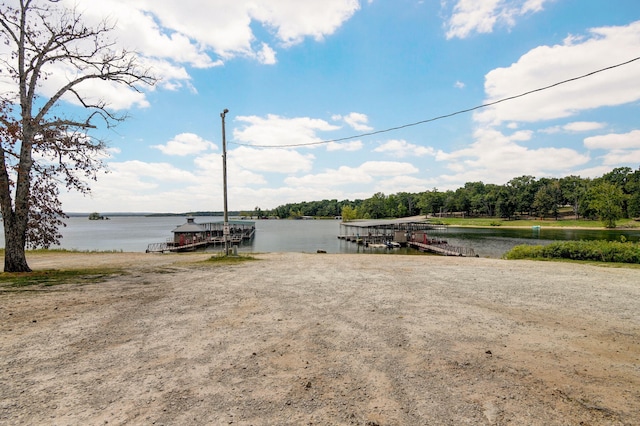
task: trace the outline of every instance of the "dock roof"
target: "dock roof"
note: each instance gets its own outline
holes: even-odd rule
[[[360,220],[345,222],[342,223],[342,225],[352,227],[365,228],[372,227],[389,227],[397,225],[410,224],[427,224],[430,222],[426,219],[406,218],[399,218],[401,219],[377,220]]]

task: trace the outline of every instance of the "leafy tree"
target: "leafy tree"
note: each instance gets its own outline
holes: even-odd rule
[[[545,179],[541,179],[539,188],[535,195],[532,207],[536,211],[543,217],[552,214],[557,220],[559,213],[559,203],[561,199],[561,194],[559,182],[557,180]]]
[[[624,195],[621,189],[617,186],[607,181],[602,180],[591,188],[590,195],[590,205],[594,210],[599,218],[607,228],[616,228],[616,221],[620,219],[623,215],[623,207]]]
[[[517,200],[516,202],[517,193],[515,188],[508,184],[504,185],[499,189],[496,202],[496,214],[501,217],[511,219],[515,214],[517,206]]]
[[[610,172],[603,175],[601,179],[607,182],[611,183],[621,189],[625,195],[630,195],[629,188],[630,179],[632,179],[633,175],[633,170],[628,167],[618,167],[620,168],[615,168]],[[624,197],[622,204],[623,216],[626,216],[628,211],[628,197]]]
[[[59,241],[58,228],[65,216],[58,197],[58,182],[64,182],[67,188],[86,193],[91,190],[85,180],[95,178],[97,171],[103,167],[99,154],[104,152],[105,144],[88,136],[87,132],[96,127],[95,120],[100,119],[109,126],[127,118],[115,115],[106,102],[90,98],[84,94],[82,85],[92,81],[108,84],[121,84],[138,91],[140,84],[154,84],[155,80],[147,71],[139,68],[134,55],[126,50],[118,50],[107,38],[113,27],[105,21],[94,27],[87,27],[75,9],[66,9],[45,0],[20,0],[0,5],[0,40],[11,51],[10,55],[0,56],[0,71],[6,81],[13,85],[13,90],[0,93],[0,202],[5,232],[5,271],[18,272],[30,272],[25,253],[26,245],[47,247]],[[87,115],[81,118],[67,118],[58,111],[64,99],[73,101],[83,107]],[[66,70],[66,79],[60,87],[46,90],[50,97],[44,96],[41,88],[56,68]]]
[[[626,185],[626,192],[629,194],[627,206],[627,213],[628,217],[633,218],[640,218],[640,168],[629,175],[629,179]]]
[[[571,176],[561,178],[559,182],[562,195],[563,204],[569,204],[571,207],[577,220],[580,214],[580,203],[585,198],[589,181],[578,176]]]
[[[484,211],[488,217],[492,217],[496,214],[498,197],[499,198],[500,186],[495,184],[487,184],[485,187],[485,194],[483,198],[484,207]]]
[[[507,184],[515,190],[515,208],[517,212],[530,214],[533,210],[533,204],[536,191],[537,193],[538,187],[537,182],[533,176],[525,175],[526,176],[517,177],[510,180]]]
[[[420,196],[418,202],[418,206],[420,210],[421,214],[427,215],[431,214],[434,215],[439,214],[444,205],[444,194],[440,192],[435,188],[433,190],[424,192]]]
[[[379,192],[368,199],[364,200],[364,201],[361,207],[363,216],[364,218],[377,219],[388,217],[386,206],[386,197],[383,193]]]
[[[348,205],[347,205],[342,208],[342,218],[343,222],[348,222],[357,219],[358,215],[358,213],[357,208],[353,208],[352,206]]]

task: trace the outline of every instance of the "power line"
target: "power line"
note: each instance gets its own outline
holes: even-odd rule
[[[303,143],[278,145],[265,145],[244,143],[232,141],[228,142],[237,145],[262,148],[283,148],[298,147],[318,145],[334,142],[339,142],[381,134],[436,121],[484,108],[546,90],[571,82],[576,81],[606,71],[630,64],[636,61],[640,60],[640,57],[636,57],[627,61],[590,72],[586,74],[568,79],[546,86],[484,104],[431,118],[411,123],[380,130],[334,139]]]

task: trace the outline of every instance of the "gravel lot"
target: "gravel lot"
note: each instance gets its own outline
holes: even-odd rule
[[[639,425],[640,413],[640,269],[546,262],[424,256],[273,253],[256,255],[257,260],[228,266],[204,262],[208,254],[170,255],[120,253],[116,254],[33,254],[29,261],[33,269],[115,266],[127,271],[94,283],[22,288],[0,287],[0,424],[144,424],[167,425],[208,424],[261,425],[503,425]]]

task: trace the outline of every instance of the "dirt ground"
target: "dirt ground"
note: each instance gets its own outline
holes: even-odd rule
[[[259,260],[230,265],[203,263],[208,254],[175,255],[125,254],[36,254],[29,261],[34,269],[110,266],[124,267],[126,272],[96,283],[0,290],[0,424],[96,425],[101,424],[185,425],[189,424],[278,425],[625,425],[640,424],[640,270],[577,264],[427,256],[302,254],[288,253],[255,255]]]

